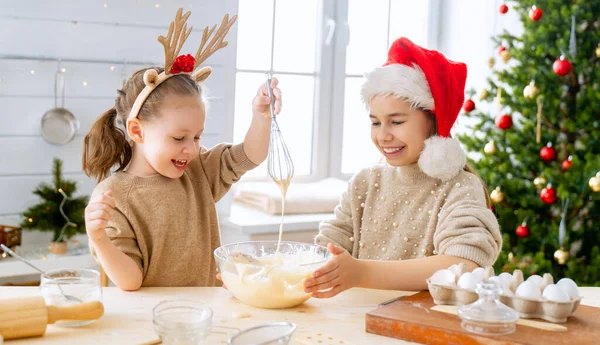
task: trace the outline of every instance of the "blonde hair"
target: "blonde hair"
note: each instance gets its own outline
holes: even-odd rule
[[[492,205],[487,186],[485,182],[473,167],[469,163],[465,163],[467,164],[463,167],[463,170],[472,174],[476,176],[481,182],[486,200],[487,207],[490,208]],[[431,137],[437,135],[437,123],[435,115],[431,111],[423,109],[419,109],[424,112],[429,115],[428,116],[431,122],[431,129],[429,135]]]
[[[94,178],[99,182],[108,177],[112,168],[117,166],[117,172],[125,169],[131,160],[133,152],[132,146],[127,139],[126,131],[117,126],[117,120],[124,126],[135,100],[145,86],[143,78],[144,72],[151,68],[147,68],[135,72],[132,77],[128,79],[119,91],[115,102],[115,106],[107,111],[98,118],[84,139],[82,163],[83,169],[87,176]],[[170,94],[185,96],[202,96],[201,88],[188,74],[178,74],[161,83],[148,97],[139,111],[138,117],[139,121],[151,121],[157,117],[164,98]],[[150,67],[156,70],[159,75],[165,69],[157,67]]]

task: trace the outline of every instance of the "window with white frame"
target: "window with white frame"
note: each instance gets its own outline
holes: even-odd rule
[[[251,102],[259,85],[265,81],[267,72],[279,78],[284,99],[282,115],[278,122],[293,159],[297,176],[306,179],[328,177],[347,177],[365,166],[378,162],[381,156],[370,140],[370,122],[360,96],[361,79],[364,73],[385,62],[389,45],[395,38],[406,36],[418,44],[427,46],[430,26],[430,1],[398,0],[305,0],[301,1],[281,0],[239,0],[239,13],[237,53],[236,92],[234,123],[234,141],[242,141],[251,120]],[[267,177],[266,163],[247,175],[251,177]]]

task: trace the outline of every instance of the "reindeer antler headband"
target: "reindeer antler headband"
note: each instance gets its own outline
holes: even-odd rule
[[[146,86],[137,97],[128,117],[127,122],[137,117],[140,110],[145,101],[153,90],[164,81],[177,74],[188,74],[199,84],[208,78],[212,71],[210,67],[206,66],[194,72],[199,65],[218,50],[227,46],[228,42],[223,40],[237,18],[236,14],[229,20],[229,15],[225,15],[219,27],[214,36],[212,36],[215,30],[216,24],[211,28],[205,27],[200,45],[194,57],[190,54],[184,55],[178,55],[182,47],[192,30],[191,25],[188,30],[186,21],[192,12],[188,12],[183,15],[181,7],[177,12],[175,19],[170,25],[167,36],[159,36],[158,41],[164,46],[165,56],[165,67],[164,72],[158,74],[155,69],[148,69],[144,74],[143,79]]]

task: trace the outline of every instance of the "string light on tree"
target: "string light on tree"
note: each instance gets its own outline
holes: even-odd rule
[[[490,197],[491,201],[495,203],[501,203],[504,199],[504,194],[501,190],[501,187],[498,186],[491,192]]]

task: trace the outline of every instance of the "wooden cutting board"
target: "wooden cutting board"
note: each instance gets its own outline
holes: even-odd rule
[[[567,323],[561,324],[568,330],[558,331],[542,330],[538,328],[518,324],[515,333],[502,336],[484,336],[470,333],[462,328],[460,318],[456,315],[430,309],[436,306],[427,290],[380,306],[366,315],[366,331],[372,333],[430,345],[467,345],[482,344],[505,345],[567,345],[600,344],[600,308],[580,305],[573,316],[569,317]],[[536,320],[542,322],[546,321]]]

